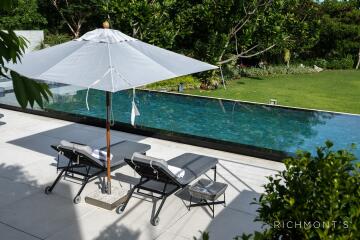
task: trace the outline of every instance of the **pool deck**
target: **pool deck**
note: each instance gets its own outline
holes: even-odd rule
[[[184,153],[189,152],[216,157],[220,159],[218,166],[218,176],[217,180],[228,184],[227,196],[227,207],[216,206],[216,215],[214,219],[210,218],[210,213],[206,208],[198,207],[188,211],[184,204],[188,202],[181,199],[181,194],[173,195],[167,200],[160,214],[160,224],[154,228],[149,221],[153,205],[151,201],[140,198],[132,198],[126,210],[122,215],[86,204],[83,200],[79,205],[73,204],[72,200],[79,187],[78,183],[67,179],[60,181],[51,195],[44,195],[44,188],[56,178],[56,152],[50,148],[50,144],[55,144],[64,139],[86,143],[95,139],[105,139],[105,129],[49,118],[7,110],[0,108],[0,113],[5,115],[0,120],[0,239],[32,240],[39,239],[75,239],[79,240],[88,239],[155,239],[159,240],[178,239],[193,239],[193,236],[199,236],[199,231],[209,231],[212,239],[230,240],[235,236],[261,229],[261,223],[253,222],[256,212],[256,206],[248,204],[263,191],[262,185],[267,182],[265,177],[273,174],[285,167],[281,163],[235,154],[183,144],[116,131],[111,131],[114,139],[126,139],[152,145],[147,155],[167,160]],[[113,185],[120,186],[120,179],[124,188],[129,189],[129,184],[123,181],[134,178],[134,173],[127,165],[112,173],[114,179]],[[99,182],[96,178],[84,189],[83,197],[99,188]]]

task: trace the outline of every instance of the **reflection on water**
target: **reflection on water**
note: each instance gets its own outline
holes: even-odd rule
[[[297,110],[263,105],[221,100],[143,91],[137,90],[136,95],[136,102],[141,114],[136,120],[137,128],[146,127],[160,129],[214,139],[250,145],[293,153],[298,149],[313,151],[315,146],[321,145],[328,139],[334,141],[337,148],[347,148],[353,143],[359,146],[354,152],[360,159],[360,116],[312,111]],[[55,99],[45,107],[54,110],[101,118],[105,118],[105,92],[90,89],[88,101],[91,109],[87,110],[85,101],[86,97],[86,89],[81,89],[70,86],[62,86],[52,89]],[[132,91],[124,91],[113,94],[113,116],[117,122],[130,123],[130,115],[132,95]],[[0,103],[15,104],[14,96],[8,95],[0,99]]]
[[[250,145],[288,152],[294,152],[298,149],[313,150],[315,146],[322,145],[328,139],[335,141],[336,147],[347,148],[352,143],[360,144],[360,116],[356,116],[322,112],[296,110],[262,105],[193,97],[143,91],[137,91],[136,101],[141,114],[136,120],[137,128],[149,127],[215,139]],[[86,90],[80,90],[74,95],[59,99],[47,107],[51,109],[101,118],[105,118],[105,93],[90,89],[89,100],[90,111],[88,111],[85,104]],[[113,109],[115,121],[130,123],[132,91],[124,91],[113,94]],[[355,153],[360,156],[359,148]]]

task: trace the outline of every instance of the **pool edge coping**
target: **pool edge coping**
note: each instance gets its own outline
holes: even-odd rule
[[[274,105],[271,104],[258,102],[243,100],[232,99],[215,97],[208,96],[196,95],[185,93],[176,92],[170,91],[162,91],[158,90],[148,89],[144,88],[146,89],[137,89],[139,90],[152,92],[170,94],[199,98],[205,98],[214,100],[218,100],[243,103],[249,104],[260,105],[271,107],[275,107],[287,109],[297,110],[308,111],[317,112],[321,112],[335,114],[348,115],[360,117],[360,114],[343,112],[334,111],[318,109],[300,107],[296,107],[292,106],[278,104]]]

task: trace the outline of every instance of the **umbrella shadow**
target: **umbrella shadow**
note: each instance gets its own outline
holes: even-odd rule
[[[105,129],[76,123],[73,123],[68,125],[56,128],[41,132],[31,135],[6,142],[8,143],[40,153],[51,156],[56,156],[57,152],[50,147],[53,143],[54,145],[59,144],[60,140],[65,140],[84,144],[88,145],[94,148],[101,148],[106,146],[106,140]],[[111,142],[114,143],[125,139],[137,142],[142,140],[146,138],[146,137],[130,134],[112,130]]]

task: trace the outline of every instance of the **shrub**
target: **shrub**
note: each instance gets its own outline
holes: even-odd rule
[[[348,55],[344,58],[337,58],[329,60],[327,66],[328,69],[352,69],[354,65],[354,61],[351,55]]]
[[[178,89],[179,84],[182,83],[184,87],[184,89],[196,89],[200,87],[201,83],[198,78],[195,77],[191,75],[187,75],[189,76],[185,76],[171,79],[151,84],[150,84],[144,87],[147,89],[160,90],[173,91],[177,91]]]
[[[262,238],[257,239],[360,239],[360,163],[354,162],[355,158],[353,154],[347,150],[333,151],[331,142],[326,142],[325,146],[317,149],[317,155],[313,157],[309,152],[300,152],[296,157],[285,160],[285,164],[286,170],[280,172],[273,177],[268,177],[269,183],[265,185],[265,193],[263,193],[255,204],[259,205],[257,221],[264,222],[268,228],[261,234]],[[298,227],[294,227],[296,222]],[[249,237],[247,234],[243,237]]]
[[[70,35],[66,34],[54,34],[46,33],[44,39],[44,44],[47,45],[51,46],[63,43],[71,40],[73,38]]]
[[[40,50],[48,47],[66,42],[71,40],[72,38],[70,35],[66,34],[51,34],[47,32],[45,32],[45,36],[43,41],[37,46],[36,45],[35,50]]]
[[[328,141],[325,146],[317,148],[317,152],[316,156],[312,156],[309,152],[299,152],[296,157],[291,158],[284,160],[285,166],[285,170],[280,172],[273,177],[268,177],[269,183],[264,186],[266,192],[259,197],[253,204],[259,205],[258,214],[255,220],[263,222],[266,229],[262,232],[256,232],[253,234],[243,234],[234,238],[236,240],[244,240],[299,239],[360,239],[360,162],[355,162],[355,156],[348,150],[332,151],[333,144]]]
[[[333,69],[349,69],[353,68],[354,64],[354,61],[352,56],[351,55],[347,55],[347,56],[342,58],[322,59],[321,58],[312,60],[304,61],[304,64],[309,66],[313,66],[315,65],[322,68]]]
[[[223,75],[226,76],[227,79],[235,79],[239,77],[241,69],[237,63],[237,61],[235,60],[221,66],[222,67]],[[218,75],[220,74],[219,72]]]
[[[289,67],[283,66],[270,66],[266,68],[258,68],[254,67],[246,68],[242,68],[240,72],[242,76],[251,77],[256,77],[273,76],[277,75],[294,74],[300,74],[311,73],[315,72],[313,68],[311,67],[302,66],[298,65],[290,65]]]
[[[327,68],[328,62],[326,59],[315,59],[315,60],[311,65],[311,66],[315,65],[322,68]]]

